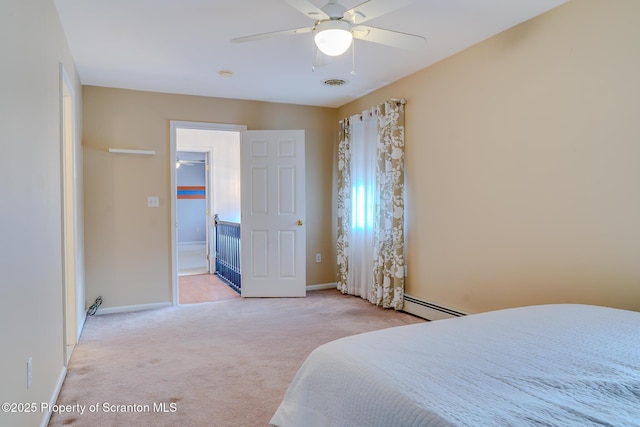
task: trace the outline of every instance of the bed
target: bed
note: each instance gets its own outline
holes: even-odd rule
[[[640,426],[640,313],[596,306],[573,304],[552,304],[502,310],[386,329],[343,338],[320,346],[311,353],[296,374],[270,424],[278,427],[351,426],[411,427],[416,426]]]

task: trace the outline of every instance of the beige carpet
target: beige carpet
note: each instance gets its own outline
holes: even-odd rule
[[[69,413],[53,414],[49,426],[267,426],[293,376],[308,354],[319,345],[341,337],[378,329],[424,321],[413,316],[376,307],[358,297],[341,295],[337,290],[310,291],[306,298],[242,299],[179,306],[144,312],[88,317],[80,343],[76,347],[57,404],[72,405]]]

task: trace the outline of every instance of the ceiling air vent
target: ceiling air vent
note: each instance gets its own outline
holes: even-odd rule
[[[348,83],[348,80],[336,78],[331,78],[323,81],[322,82],[323,85],[331,87],[338,87],[344,85]]]

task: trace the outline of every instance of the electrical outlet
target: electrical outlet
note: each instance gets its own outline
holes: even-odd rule
[[[27,388],[28,390],[31,386],[32,382],[32,357],[28,357],[30,358],[27,361]]]
[[[320,263],[322,261],[321,254],[322,253],[316,253],[316,263]]]

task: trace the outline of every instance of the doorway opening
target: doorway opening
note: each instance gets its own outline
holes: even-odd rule
[[[216,271],[215,246],[215,218],[240,223],[240,136],[247,126],[196,122],[171,121],[171,165],[175,165],[174,171],[171,175],[173,194],[171,207],[172,227],[172,290],[173,304],[200,302],[211,300],[228,299],[230,295],[238,297],[237,293],[226,295],[226,285],[215,276]],[[204,178],[200,172],[199,168],[204,169]],[[180,289],[181,285],[185,287],[184,292]],[[182,179],[185,174],[190,179]]]
[[[177,228],[178,276],[205,274],[209,272],[209,257],[207,241],[207,176],[209,163],[206,152],[198,152],[178,151],[176,164],[177,204],[176,208],[177,222]]]

